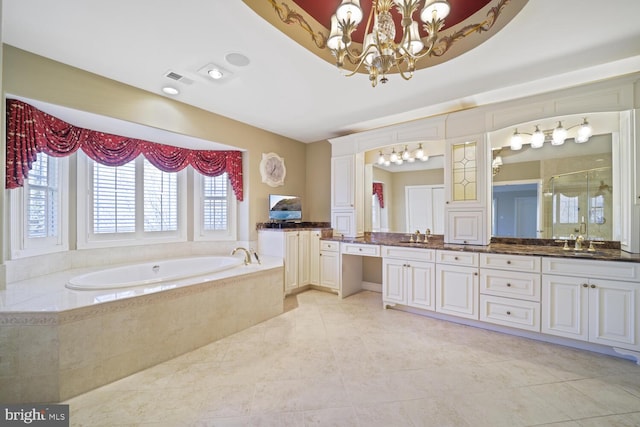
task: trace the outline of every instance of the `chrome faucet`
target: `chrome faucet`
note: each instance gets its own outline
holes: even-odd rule
[[[231,255],[235,255],[235,253],[239,250],[244,251],[245,254],[244,265],[247,265],[252,263],[251,255],[249,251],[245,248],[241,247],[236,247],[231,253]]]
[[[575,245],[574,249],[577,250],[582,250],[583,248],[584,237],[582,235],[578,235],[575,240]]]

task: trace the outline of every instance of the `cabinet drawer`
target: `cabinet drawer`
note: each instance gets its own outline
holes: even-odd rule
[[[542,261],[542,272],[547,274],[564,275],[592,278],[598,278],[629,281],[640,281],[640,263],[630,262],[605,261],[597,260],[579,260],[560,258],[545,257]]]
[[[541,279],[541,275],[537,273],[515,272],[480,268],[480,293],[507,297],[524,299],[538,302],[540,301]]]
[[[380,245],[359,244],[347,243],[341,243],[341,252],[344,254],[358,255],[367,256],[371,256],[380,257]]]
[[[480,320],[485,322],[538,332],[540,331],[540,303],[535,302],[509,299],[495,296],[480,295]]]
[[[340,247],[340,243],[335,241],[321,241],[320,244],[320,250],[323,251],[338,252]]]
[[[391,246],[381,246],[381,256],[387,258],[394,258],[404,260],[422,261],[431,262],[435,261],[435,250],[431,249],[411,248]]]
[[[478,267],[479,254],[475,253],[459,251],[455,251],[438,250],[436,253],[436,263],[455,265],[467,266],[471,266]]]
[[[541,270],[541,261],[540,257],[532,256],[511,255],[503,254],[480,254],[480,267],[484,267],[508,270],[522,271],[539,273]]]

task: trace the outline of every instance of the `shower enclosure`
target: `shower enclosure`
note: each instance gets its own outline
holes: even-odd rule
[[[552,176],[549,182],[548,190],[545,194],[546,217],[551,222],[552,238],[559,239],[568,239],[581,235],[588,240],[612,240],[613,230],[613,201],[612,172],[611,167],[604,167]]]

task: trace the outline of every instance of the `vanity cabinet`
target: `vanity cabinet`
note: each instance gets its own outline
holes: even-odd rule
[[[489,235],[487,222],[488,180],[487,164],[488,158],[488,144],[484,135],[478,135],[469,138],[450,140],[446,141],[445,158],[445,223],[444,238],[446,243],[485,245],[489,243]]]
[[[542,291],[542,332],[548,334],[586,341],[634,351],[640,351],[640,316],[638,312],[640,308],[640,266],[636,263],[599,261],[566,260],[549,258],[543,260]]]
[[[331,222],[334,233],[350,237],[360,236],[364,234],[364,211],[365,207],[364,186],[364,153],[332,157],[331,162]]]
[[[436,276],[435,311],[465,318],[478,320],[479,288],[478,253],[436,250]]]
[[[339,290],[340,286],[340,245],[338,242],[328,241],[320,241],[319,271],[319,284],[324,287],[336,290]]]
[[[267,230],[260,230],[258,234],[260,253],[271,256],[282,257],[284,265],[284,293],[289,293],[297,289],[310,283],[310,230],[304,230],[281,231]]]
[[[434,261],[435,255],[435,250],[383,246],[381,250],[383,258],[383,305],[389,305],[400,304],[427,310],[435,310],[435,265]]]
[[[530,256],[495,254],[480,254],[480,320],[487,322],[536,332],[540,332],[541,261],[540,257]]]

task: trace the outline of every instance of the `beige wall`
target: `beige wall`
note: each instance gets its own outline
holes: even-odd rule
[[[174,100],[161,95],[141,90],[4,44],[4,57],[2,82],[4,93],[24,97],[183,134],[232,146],[244,151],[244,190],[245,202],[239,205],[239,219],[238,240],[256,240],[255,223],[267,220],[267,198],[269,193],[297,194],[309,201],[308,194],[314,194],[313,203],[305,209],[309,219],[330,221],[329,207],[330,151],[321,142],[310,147],[311,157],[307,153],[307,145]],[[287,174],[284,186],[273,188],[261,182],[259,164],[263,153],[276,152],[285,159]],[[313,179],[307,182],[307,168]],[[2,137],[2,152],[6,151]]]
[[[327,141],[320,141],[306,145],[306,197],[304,201],[303,213],[305,221],[330,222],[331,212],[331,144]]]

